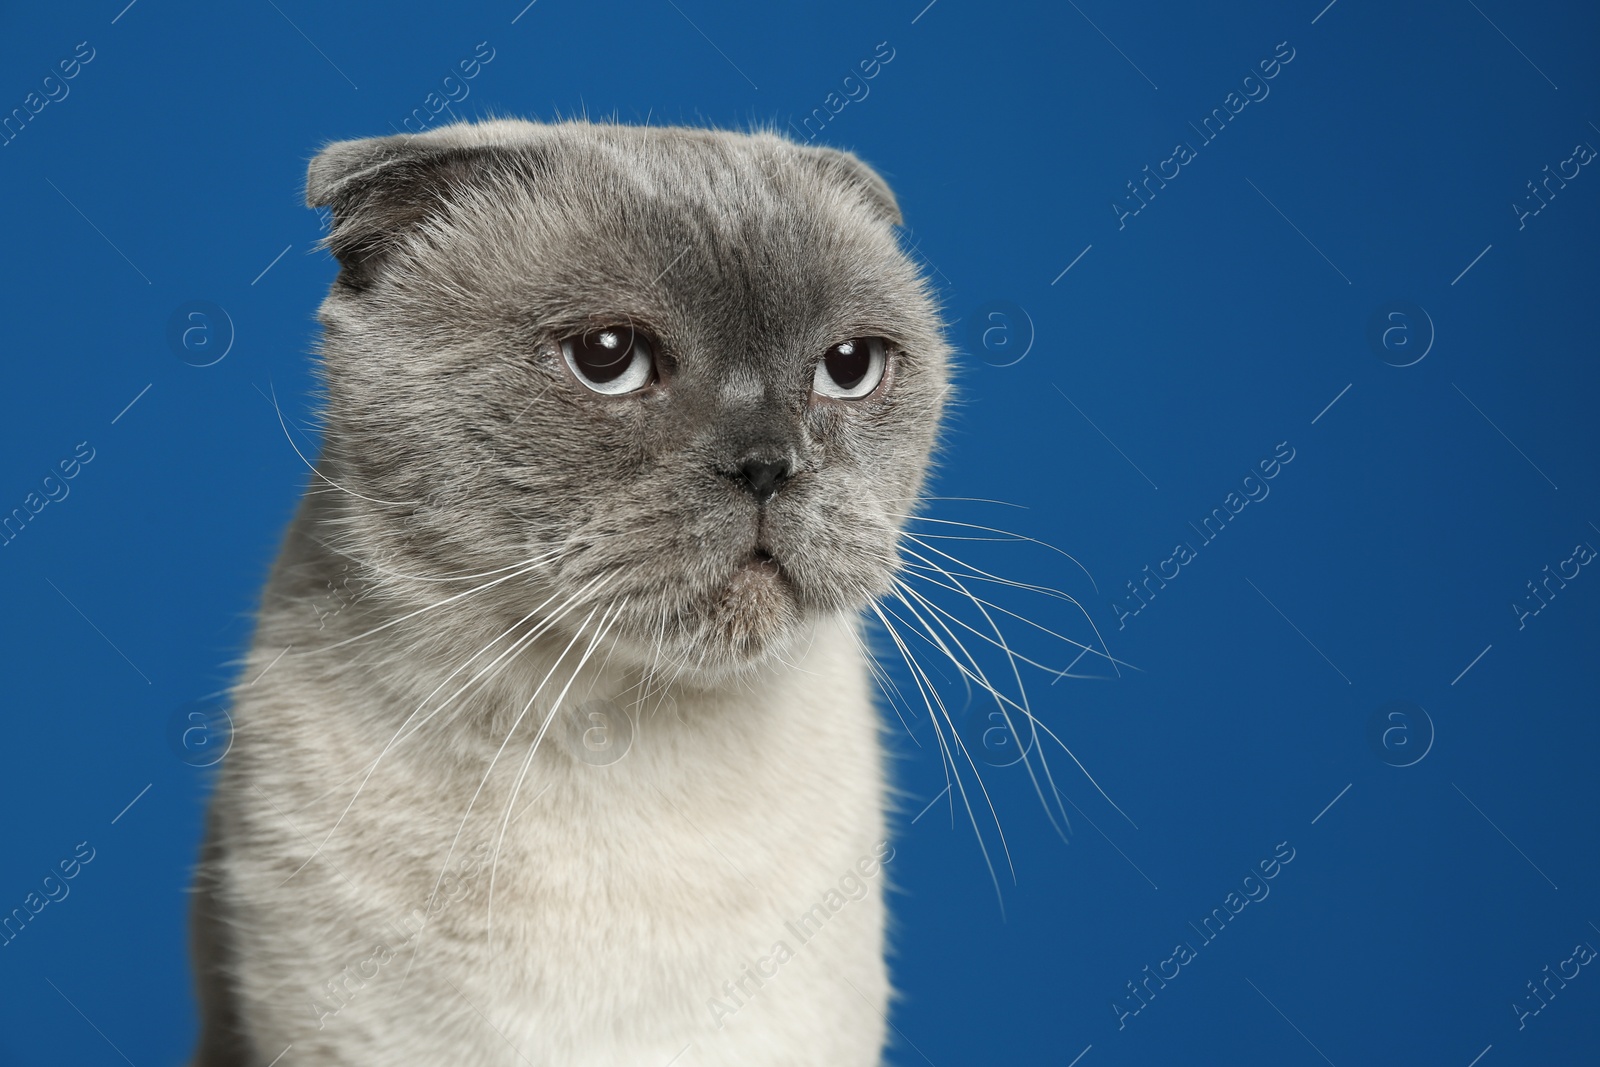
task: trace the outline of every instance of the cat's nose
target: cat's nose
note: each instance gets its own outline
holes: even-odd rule
[[[775,460],[752,457],[744,461],[733,476],[734,480],[743,486],[760,504],[768,501],[789,478],[793,472],[788,459]]]

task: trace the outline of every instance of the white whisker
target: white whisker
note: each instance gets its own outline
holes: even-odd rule
[[[269,382],[269,387],[272,391],[271,401],[277,414],[278,420],[286,438],[294,451],[315,477],[320,478],[333,488],[362,500],[383,506],[394,507],[420,507],[423,503],[418,501],[406,502],[386,501],[366,496],[336,482],[330,478],[306,457],[294,440],[288,428],[275,393],[275,385]]]
[[[1071,751],[1068,747],[1057,738],[1058,744],[1062,744],[1062,747],[1078,766],[1085,776],[1091,783],[1105,800],[1126,819],[1133,825],[1133,820],[1109,796],[1096,780]],[[950,574],[946,570],[946,575],[959,587],[959,591],[967,595],[978,608],[988,622],[997,634],[999,633],[998,628],[981,601],[962,585],[959,579]],[[1026,715],[1031,719],[1033,718],[1032,713],[1024,705],[1019,705],[991,689],[991,690],[998,699],[1010,704]],[[1019,675],[1018,680],[1019,688],[1022,684]]]
[[[909,709],[910,705],[890,676],[852,626],[849,633],[863,656],[870,674],[888,700],[909,736],[918,747],[922,747],[914,732],[906,721],[901,710],[902,703]]]
[[[417,944],[414,948],[401,983],[402,987],[420,953],[420,938],[427,925],[427,915],[432,909],[445,875],[477,800],[485,788],[500,757],[531,707],[567,653],[578,640],[599,607],[592,609],[564,649],[557,657],[514,720],[503,741],[489,762],[488,766],[463,815],[448,850],[425,909],[422,927],[417,932]],[[581,595],[581,591],[568,600],[574,600]]]
[[[493,949],[492,926],[492,907],[498,860],[513,809],[523,781],[545,734],[557,715],[568,692],[597,646],[628,602],[626,598],[616,609],[609,622],[603,615],[600,626],[574,668],[569,680],[557,696],[530,746],[513,787],[492,856],[486,908],[486,939],[492,953]],[[573,641],[583,632],[581,625]]]
[[[366,771],[354,793],[330,828],[305,861],[280,883],[280,887],[295,877],[317,857],[347,816],[387,753],[401,740],[406,728],[428,703],[448,682],[478,658],[524,623],[534,614],[532,612],[466,660],[441,682],[402,723],[374,760],[367,766]],[[518,639],[509,649],[489,664],[490,668],[507,654],[516,650],[531,634]],[[479,675],[468,681],[469,685],[483,674],[481,670]],[[463,686],[454,697],[467,687]]]
[[[975,596],[971,591],[963,588],[952,590],[959,592],[983,607],[997,610],[1064,642],[1092,652],[1110,662],[1120,678],[1119,666],[1128,666],[1135,671],[1141,669],[1120,660],[1110,654],[1103,637],[1086,610],[1074,598],[1068,597],[1064,598],[1079,609],[1101,642],[1101,647],[1097,649],[1066,637],[1004,607]],[[956,576],[947,569],[911,549],[903,549],[907,554],[923,562],[929,568],[953,581],[957,580]],[[925,575],[912,572],[915,576],[936,585],[951,588]],[[938,553],[949,558],[953,558],[944,553]]]
[[[999,713],[1022,752],[1021,760],[1026,768],[1046,814],[1059,837],[1066,841],[1066,831],[1057,823],[1029,758],[1037,734],[1034,728],[1038,721],[1028,706],[1028,700],[1014,658],[1011,663],[1023,709],[1023,713],[1030,727],[1026,745],[1005,707],[1005,702],[1000,700],[998,691],[986,676],[960,639],[935,615],[934,619],[954,643],[970,665],[979,684],[995,697]],[[902,583],[897,583],[901,590],[901,601],[934,640],[937,646],[952,662],[956,662],[954,654],[910,600],[905,599],[906,594],[931,608],[931,603]],[[1039,753],[1041,766],[1054,794],[1058,791],[1041,748]],[[1070,822],[1058,799],[1056,804],[1070,830]],[[1010,649],[1001,641],[1001,646],[1010,657]]]
[[[941,614],[987,643],[1005,651],[1009,651],[1005,643],[978,630],[965,621],[930,601],[928,605]],[[1039,669],[1043,672],[1057,677],[1066,676],[1071,667],[1059,670],[1020,653],[1010,651],[1017,659]],[[1080,650],[1079,656],[1073,660],[1074,664],[1086,654],[1093,652],[1099,656],[1100,651],[1035,624],[1037,628]],[[957,592],[962,592],[955,586],[941,582],[922,574],[913,573],[908,576],[919,578],[935,586]],[[1032,621],[1003,608],[980,599],[979,603],[984,607],[993,609],[1015,617],[1024,622]],[[905,587],[902,581],[896,577],[895,585]],[[1085,675],[1084,678],[1101,677]]]
[[[304,654],[309,655],[331,651],[365,638],[415,617],[471,596],[532,571],[547,559],[549,555],[542,557],[536,557],[508,574],[425,607],[411,611],[363,633],[332,644],[309,650]]]
[[[474,580],[504,573],[525,565],[535,559],[547,559],[559,553],[547,553],[541,556],[474,574],[466,574],[434,576],[409,574],[384,567],[368,559],[360,557],[326,539],[312,536],[314,540],[328,551],[357,563],[362,566],[387,576],[418,582],[448,582]]]
[[[1081,570],[1090,581],[1094,591],[1098,596],[1098,588],[1092,574],[1076,557],[1054,545],[1030,536],[999,528],[953,520],[914,515],[907,515],[903,518],[915,521],[955,526],[1003,535],[1007,539],[1012,539],[1038,545],[1057,553],[1070,561]],[[924,534],[923,536],[937,536]]]
[[[1004,915],[1004,899],[990,853],[976,819],[967,790],[954,761],[954,755],[939,726],[934,711],[935,703],[951,729],[950,739],[960,751],[973,771],[975,780],[985,799],[995,823],[1005,857],[1014,882],[1016,877],[1005,835],[976,763],[972,759],[937,691],[880,607],[874,603],[871,608],[883,624],[915,676],[920,675],[919,687],[923,692],[929,714],[951,768],[955,771],[953,782],[960,793],[993,883],[1002,913]]]
[[[317,856],[342,823],[386,754],[394,747],[416,733],[429,721],[486,674],[555,625],[566,613],[564,605],[521,636],[430,712],[408,732],[406,728],[439,692],[471,663],[544,609],[556,596],[552,596],[539,605],[446,676],[406,719],[367,770],[355,793],[311,855],[284,882],[291,880]],[[568,598],[567,605],[578,601],[598,580],[597,576]]]

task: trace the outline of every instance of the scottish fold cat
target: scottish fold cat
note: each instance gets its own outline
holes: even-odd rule
[[[879,1062],[888,1008],[883,892],[894,858],[885,830],[885,775],[860,616],[892,587],[904,521],[919,500],[948,387],[949,355],[931,291],[898,242],[899,207],[883,179],[852,155],[759,132],[495,121],[329,145],[310,163],[307,202],[329,210],[338,275],[322,308],[323,453],[264,593],[254,644],[234,697],[235,745],[221,769],[195,892],[194,936],[204,1021],[196,1065],[285,1064],[866,1067]]]

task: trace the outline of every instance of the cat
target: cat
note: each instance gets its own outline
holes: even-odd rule
[[[879,1064],[888,1024],[884,889],[891,875],[885,773],[862,612],[893,588],[904,524],[922,497],[950,384],[951,356],[932,289],[899,242],[900,207],[883,178],[852,154],[763,132],[497,120],[327,145],[309,164],[307,203],[328,209],[338,274],[321,309],[322,453],[265,589],[254,641],[233,696],[234,747],[220,769],[195,886],[192,933],[203,1021],[196,1066],[291,1064],[852,1067]]]

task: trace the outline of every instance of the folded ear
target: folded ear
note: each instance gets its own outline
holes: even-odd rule
[[[373,281],[386,253],[426,218],[438,214],[447,202],[447,192],[464,184],[471,172],[481,166],[490,150],[483,146],[450,145],[421,140],[409,134],[337,142],[327,145],[309,164],[305,195],[308,206],[332,209],[332,228],[325,242],[342,266],[340,280],[358,290]]]
[[[825,177],[842,184],[854,191],[877,213],[892,225],[903,225],[903,219],[895,196],[886,181],[872,168],[850,152],[823,146],[811,146],[803,149],[812,155],[816,166]]]

